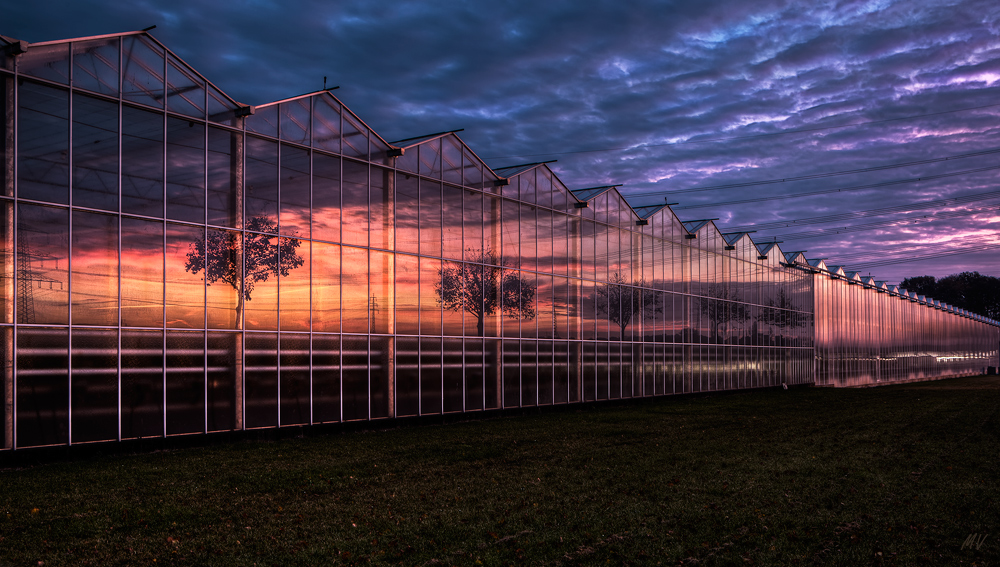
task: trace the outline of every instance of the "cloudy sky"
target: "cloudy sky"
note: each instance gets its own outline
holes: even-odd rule
[[[756,231],[755,240],[780,240],[784,251],[800,250],[893,283],[914,275],[942,276],[970,269],[1000,277],[1000,94],[1000,4],[996,0],[806,1],[537,1],[451,2],[287,1],[205,2],[201,0],[102,2],[76,0],[61,2],[21,2],[5,7],[0,33],[30,42],[156,27],[153,34],[238,101],[258,104],[320,89],[326,75],[342,100],[388,141],[464,127],[461,137],[493,167],[547,160],[571,189],[619,182],[633,205],[671,201],[681,220],[719,218],[719,227]]]

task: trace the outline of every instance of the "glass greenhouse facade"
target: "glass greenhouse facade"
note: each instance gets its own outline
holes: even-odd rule
[[[327,90],[254,107],[235,102],[145,32],[32,44],[5,38],[0,43],[0,117],[4,125],[0,237],[3,243],[1,346],[4,364],[3,449],[543,405],[792,384],[853,385],[975,374],[997,364],[1000,326],[992,321],[767,244],[756,244],[747,233],[724,233],[711,221],[681,221],[668,206],[631,208],[614,187],[568,189],[544,163],[491,169],[452,132],[387,143]]]

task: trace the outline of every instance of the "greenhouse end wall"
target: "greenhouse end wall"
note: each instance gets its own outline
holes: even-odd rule
[[[251,108],[233,100],[145,32],[33,44],[0,41],[4,169],[0,195],[3,266],[2,309],[5,449],[533,406],[794,384],[848,385],[977,373],[995,363],[1000,336],[996,322],[916,299],[768,243],[756,244],[747,233],[723,233],[710,221],[682,221],[666,206],[632,208],[614,186],[569,190],[544,163],[491,169],[453,132],[387,143],[327,90]]]

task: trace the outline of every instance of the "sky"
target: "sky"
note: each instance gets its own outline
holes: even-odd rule
[[[895,284],[905,277],[974,271],[1000,277],[1000,78],[1000,4],[994,0],[812,1],[559,1],[429,2],[172,0],[16,2],[4,8],[0,34],[32,42],[135,30],[157,25],[152,34],[229,95],[243,103],[260,104],[321,89],[325,76],[339,98],[387,141],[462,128],[460,135],[492,168],[546,160],[570,189],[616,184],[633,206],[670,202],[681,220],[716,218],[722,230],[754,230],[755,242],[778,240],[783,248]]]

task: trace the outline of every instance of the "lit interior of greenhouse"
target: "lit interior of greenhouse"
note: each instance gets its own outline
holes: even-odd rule
[[[544,162],[491,169],[452,131],[386,142],[327,89],[253,107],[235,101],[145,31],[39,43],[0,37],[0,117],[4,125],[0,199],[3,260],[0,331],[4,364],[3,449],[9,449],[574,403],[787,385],[858,386],[979,374],[998,363],[1000,323],[834,265],[704,220],[681,220],[668,205],[632,208],[615,186],[567,187]]]

